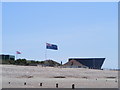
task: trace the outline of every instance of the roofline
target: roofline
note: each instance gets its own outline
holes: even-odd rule
[[[69,57],[71,58],[67,58],[70,59],[105,59],[105,57]]]
[[[15,55],[4,54],[0,54],[0,55],[4,55],[15,56]]]

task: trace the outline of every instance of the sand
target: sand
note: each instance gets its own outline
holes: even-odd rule
[[[118,71],[106,70],[97,70],[93,69],[77,68],[66,68],[50,67],[32,66],[25,66],[7,65],[2,65],[2,88],[56,88],[56,83],[58,83],[58,87],[61,88],[71,88],[73,83],[74,85],[75,83],[75,88],[118,88]],[[42,86],[40,86],[40,83],[42,83]],[[24,84],[26,81],[26,85]]]

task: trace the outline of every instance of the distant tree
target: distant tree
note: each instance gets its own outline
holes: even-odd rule
[[[37,62],[33,60],[31,60],[31,64],[32,62],[33,64]]]
[[[40,61],[40,64],[44,64],[44,61]]]
[[[35,62],[38,64],[41,62],[37,61]]]
[[[16,65],[27,65],[27,60],[25,59],[17,59],[15,62]]]

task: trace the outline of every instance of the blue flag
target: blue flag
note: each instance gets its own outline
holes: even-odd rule
[[[46,49],[49,49],[58,50],[58,49],[57,45],[52,44],[48,43],[46,43]]]

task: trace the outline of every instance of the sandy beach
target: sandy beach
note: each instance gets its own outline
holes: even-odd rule
[[[75,86],[75,88],[118,88],[118,71],[106,70],[97,70],[93,69],[77,68],[68,68],[50,67],[32,66],[25,66],[7,65],[2,65],[2,88],[56,88],[56,83],[58,83],[58,87],[61,88],[71,88],[71,85],[74,84]],[[42,86],[40,86],[40,83],[42,83]],[[26,85],[25,83],[26,81]]]

